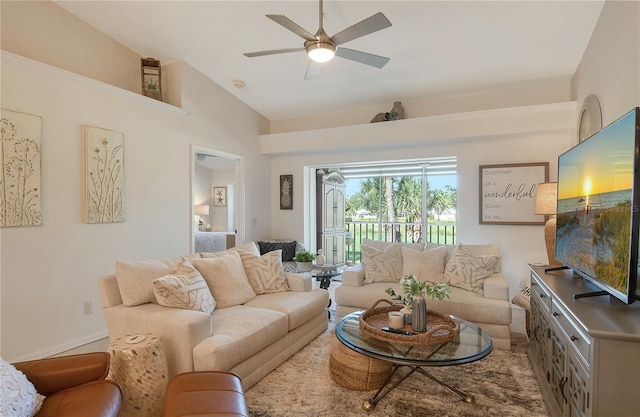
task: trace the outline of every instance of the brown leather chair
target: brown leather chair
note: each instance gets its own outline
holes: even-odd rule
[[[197,371],[195,372],[188,372],[176,375],[169,383],[166,393],[162,417],[186,417],[190,416],[207,417],[223,416],[228,417],[249,417],[245,397],[240,378],[233,373],[221,371]]]
[[[92,353],[28,361],[12,364],[19,370],[24,373],[29,381],[33,383],[38,393],[47,396],[40,410],[35,417],[115,417],[119,415],[122,403],[122,395],[120,387],[113,381],[105,380],[109,370],[110,362],[110,355],[106,352]]]

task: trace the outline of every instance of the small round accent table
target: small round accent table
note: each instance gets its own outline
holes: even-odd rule
[[[129,335],[113,340],[108,347],[111,355],[111,364],[108,378],[114,380],[122,387],[123,395],[123,405],[120,417],[160,417],[162,410],[162,406],[168,382],[168,371],[166,358],[162,349],[160,337],[150,333]]]

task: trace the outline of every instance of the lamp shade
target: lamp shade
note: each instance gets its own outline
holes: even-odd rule
[[[542,183],[538,184],[537,189],[536,201],[535,208],[535,214],[546,215],[552,215],[556,214],[557,196],[557,182],[549,182],[547,183]]]
[[[195,214],[198,215],[209,215],[209,205],[196,205],[195,208]]]

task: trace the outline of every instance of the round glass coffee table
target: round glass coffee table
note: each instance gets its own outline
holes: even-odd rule
[[[375,408],[376,404],[413,373],[417,372],[440,384],[467,403],[475,403],[475,399],[472,395],[466,394],[438,379],[423,368],[427,367],[454,366],[470,363],[486,357],[492,350],[492,339],[486,332],[471,322],[455,317],[454,320],[460,324],[460,333],[458,337],[447,343],[425,346],[407,346],[386,341],[375,338],[360,329],[359,320],[361,312],[356,312],[346,316],[338,322],[335,329],[337,338],[347,347],[364,355],[393,363],[393,370],[391,374],[373,397],[364,401],[363,406],[364,410],[371,410]],[[391,381],[398,370],[405,367],[410,368],[408,372],[391,385]]]

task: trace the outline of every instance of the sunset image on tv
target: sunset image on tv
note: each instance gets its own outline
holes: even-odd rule
[[[560,156],[558,168],[558,206],[556,240],[556,257],[564,263],[624,294],[628,291],[630,239],[632,212],[635,147],[635,114],[631,113],[604,129],[598,136],[587,140],[568,152]]]

